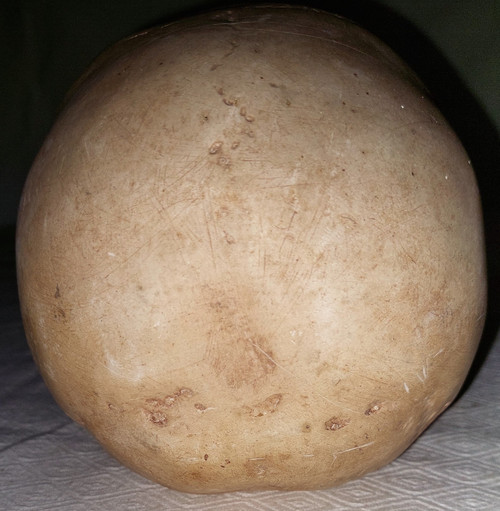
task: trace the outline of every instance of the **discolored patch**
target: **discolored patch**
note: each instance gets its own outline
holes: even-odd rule
[[[61,307],[57,307],[54,309],[54,313],[53,315],[54,319],[58,320],[62,320],[66,319],[66,314],[65,310]]]
[[[159,426],[163,426],[167,425],[168,421],[168,418],[166,414],[160,409],[154,409],[152,410],[145,410],[148,420],[152,423]]]
[[[217,160],[217,165],[218,165],[225,168],[229,168],[231,165],[231,159],[228,157],[224,155],[221,155]]]
[[[250,415],[254,417],[261,417],[271,413],[275,412],[283,397],[283,394],[277,393],[269,396],[261,402],[254,405],[250,408]]]
[[[245,384],[255,384],[260,380],[275,370],[276,364],[273,359],[273,354],[271,350],[261,347],[266,345],[265,339],[261,337],[253,338],[238,337],[233,339],[222,339],[214,343],[216,347],[210,357],[211,364],[217,374],[223,377],[229,387],[236,388],[240,387]]]
[[[223,145],[223,142],[221,141],[214,141],[209,148],[209,154],[217,154],[221,149]]]
[[[169,410],[176,404],[192,397],[194,394],[191,389],[183,387],[178,389],[174,393],[161,398],[151,398],[146,400],[143,412],[151,423],[160,426],[164,426],[168,424],[169,420],[168,414]]]
[[[244,465],[247,475],[253,478],[257,477],[258,478],[266,476],[270,468],[270,463],[268,457],[262,457],[258,456],[258,457],[247,458],[247,460]]]
[[[365,415],[369,416],[375,414],[381,410],[382,406],[380,402],[379,401],[375,401],[371,403],[370,403],[366,409],[364,413]]]
[[[224,237],[225,240],[227,244],[234,244],[236,241],[234,237],[232,235],[225,231],[223,231]]]
[[[330,431],[336,431],[343,428],[349,424],[351,420],[337,417],[334,416],[325,422],[325,429],[329,430]]]
[[[241,116],[248,122],[253,122],[255,119],[255,117],[247,112],[247,108],[244,106],[243,105],[240,109],[240,116]]]
[[[209,327],[208,336],[210,340],[206,358],[216,374],[224,380],[227,385],[232,388],[238,388],[246,384],[256,385],[276,370],[275,357],[267,337],[255,332],[255,326],[251,320],[249,313],[253,310],[258,309],[253,302],[254,298],[251,293],[244,293],[242,289],[239,294],[226,292],[219,295],[212,290],[207,289],[207,293],[210,297],[207,305],[209,317],[207,323]]]
[[[222,100],[225,105],[230,106],[236,106],[238,103],[238,99],[233,97],[223,97],[223,99]]]

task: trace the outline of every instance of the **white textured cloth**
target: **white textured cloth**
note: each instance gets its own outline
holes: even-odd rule
[[[66,417],[54,402],[39,375],[27,347],[15,299],[15,288],[11,281],[1,301],[0,321],[0,510],[74,511],[159,510],[305,510],[405,510],[500,511],[500,337],[493,346],[475,378],[458,400],[398,459],[383,469],[340,487],[322,491],[233,493],[218,495],[196,495],[180,493],[157,485],[128,470],[106,454],[89,433]]]

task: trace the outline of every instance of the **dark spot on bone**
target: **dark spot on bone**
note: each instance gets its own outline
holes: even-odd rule
[[[163,426],[167,425],[168,421],[168,420],[167,416],[163,413],[159,411],[152,411],[150,412],[146,411],[148,418],[149,421],[154,424],[159,426]]]
[[[164,398],[150,398],[145,401],[146,406],[143,410],[150,422],[156,425],[165,426],[168,422],[168,413],[170,408],[175,404],[191,397],[195,394],[191,389],[182,387],[176,390],[173,394],[165,396]]]
[[[279,393],[268,396],[265,400],[261,401],[263,402],[258,403],[252,407],[251,412],[252,417],[261,417],[271,413],[274,413],[282,399],[283,395]]]
[[[378,402],[374,402],[369,405],[368,406],[364,413],[367,417],[368,416],[372,415],[378,412],[382,407],[382,405]]]
[[[336,431],[343,428],[349,424],[350,420],[337,417],[334,416],[325,422],[325,428],[330,431]]]

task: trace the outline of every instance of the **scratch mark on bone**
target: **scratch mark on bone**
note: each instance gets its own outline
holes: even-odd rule
[[[204,208],[205,223],[207,234],[208,240],[209,242],[211,255],[214,268],[217,269],[215,254],[214,250],[212,237],[210,228],[209,217],[208,213],[205,207]]]
[[[317,393],[317,395],[329,403],[334,406],[340,407],[343,409],[355,414],[359,414],[360,415],[364,413],[365,412],[360,412],[356,410],[354,410],[344,405],[342,405],[339,403],[333,401],[324,396],[324,395]]]
[[[326,37],[318,35],[303,33],[291,30],[276,29],[251,27],[251,30],[259,32],[270,33],[274,33],[290,35],[307,38],[320,40],[335,44],[349,49],[357,53],[373,58],[373,56],[357,48],[341,42],[335,39],[330,37]],[[249,21],[236,21],[238,22],[220,23],[225,24],[232,26],[237,25],[244,29],[248,28],[241,25],[250,25],[255,22]]]
[[[348,452],[361,449],[365,447],[367,447],[375,443],[375,441],[371,441],[362,445],[353,447],[340,451],[332,453],[332,457],[333,457],[330,467],[334,464],[336,460],[338,455]]]
[[[151,244],[152,240],[156,239],[158,232],[149,237],[145,242],[141,244],[130,254],[121,261],[102,278],[106,279],[114,273],[121,267],[125,266],[133,257],[146,247]],[[157,231],[160,232],[162,231]]]
[[[334,453],[336,455],[343,454],[343,453],[361,449],[362,448],[367,447],[375,443],[375,441],[373,441],[357,446],[350,448]]]
[[[288,239],[288,233],[290,232],[292,224],[296,214],[297,214],[297,211],[294,210],[292,214],[289,222],[287,227],[285,228],[286,230],[286,234],[284,235],[279,251],[280,255],[281,253],[286,240]]]
[[[291,372],[279,364],[264,350],[256,343],[250,340],[250,343],[275,365],[284,371],[293,376],[295,376]]]
[[[434,358],[441,354],[444,350],[444,348],[442,348],[431,357]]]

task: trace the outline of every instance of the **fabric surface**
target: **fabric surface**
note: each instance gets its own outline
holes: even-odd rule
[[[110,457],[83,428],[70,420],[54,402],[40,377],[27,346],[18,310],[14,274],[11,264],[1,273],[0,306],[0,510],[10,511],[25,510],[49,511],[136,510],[140,511],[175,510],[352,510],[465,510],[498,511],[500,507],[500,429],[498,425],[500,414],[500,338],[492,345],[478,372],[457,401],[399,458],[385,468],[337,488],[323,491],[234,493],[218,495],[196,495],[180,493],[157,485],[132,472]]]

